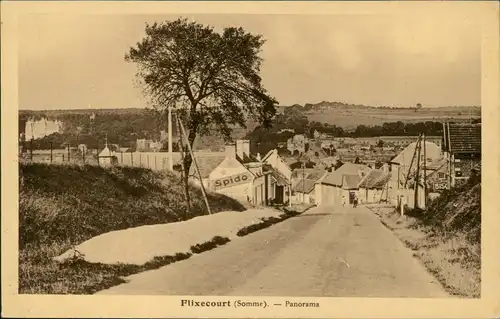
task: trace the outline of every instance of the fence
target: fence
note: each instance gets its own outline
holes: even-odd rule
[[[82,152],[78,150],[70,149],[69,151],[66,149],[55,149],[51,150],[28,150],[27,152],[20,154],[20,160],[23,162],[46,163],[49,164],[83,164],[98,165],[97,155],[99,150],[87,150],[86,152]]]

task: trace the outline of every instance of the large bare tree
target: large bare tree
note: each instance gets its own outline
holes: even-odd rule
[[[146,95],[150,100],[154,108],[162,112],[170,106],[175,108],[177,115],[181,117],[186,125],[189,143],[192,147],[196,137],[207,133],[211,130],[216,130],[228,141],[234,126],[246,127],[246,121],[249,116],[265,127],[269,127],[276,112],[277,101],[263,87],[260,75],[261,58],[260,54],[264,41],[261,35],[255,35],[247,32],[241,27],[226,27],[219,33],[212,27],[182,19],[160,23],[145,26],[146,36],[125,54],[125,60],[136,64],[138,68],[137,76]],[[184,176],[186,188],[192,161],[190,154],[186,153],[183,162]]]

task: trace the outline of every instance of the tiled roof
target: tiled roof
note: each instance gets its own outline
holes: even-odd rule
[[[380,169],[375,169],[371,171],[360,181],[359,186],[361,188],[375,189],[379,189],[383,188],[390,178],[390,175],[387,171],[387,173]]]
[[[276,179],[278,187],[279,186],[285,186],[290,184],[290,183],[286,177],[284,175],[277,171],[273,169],[271,172],[271,175]]]
[[[292,178],[295,179],[300,179],[304,177],[305,178],[317,181],[324,174],[325,170],[321,169],[307,168],[301,169],[303,168],[296,168],[292,173]]]
[[[344,174],[343,177],[342,181],[342,185],[341,187],[345,189],[357,189],[360,182],[362,178],[358,175],[350,174]]]
[[[346,174],[359,174],[357,173],[361,170],[363,172],[367,173],[370,169],[367,165],[361,164],[347,163],[345,163],[337,169],[336,172],[338,172]]]
[[[315,180],[305,179],[300,179],[299,181],[298,179],[292,188],[293,191],[307,194],[314,190],[315,184]]]
[[[446,159],[444,158],[439,158],[426,165],[426,169],[431,170],[437,170],[442,167],[442,166],[446,164]]]
[[[481,153],[481,124],[456,124],[446,123],[444,131],[444,141],[443,146],[444,150],[454,153]]]
[[[214,155],[206,156],[200,155],[196,156],[195,154],[197,164],[201,174],[202,178],[208,178],[210,173],[218,166],[220,165],[225,158],[225,155],[215,156]],[[190,168],[189,176],[193,176],[198,177],[195,166],[194,161]]]

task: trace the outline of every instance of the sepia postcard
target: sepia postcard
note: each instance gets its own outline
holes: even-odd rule
[[[500,316],[500,253],[499,176],[500,44],[499,3],[494,1],[418,2],[262,1],[34,2],[1,2],[1,149],[2,155],[1,286],[2,317],[221,318],[492,318]]]

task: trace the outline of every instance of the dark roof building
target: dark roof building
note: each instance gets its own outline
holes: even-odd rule
[[[481,124],[466,124],[446,123],[444,126],[442,148],[443,146],[443,151],[455,154],[459,153],[476,154],[481,154]]]

